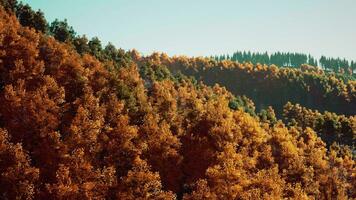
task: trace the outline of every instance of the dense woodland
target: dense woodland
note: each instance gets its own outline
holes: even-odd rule
[[[299,53],[289,53],[277,52],[272,54],[264,53],[257,53],[248,51],[248,52],[237,51],[231,55],[228,54],[224,55],[210,57],[218,61],[228,60],[242,62],[250,62],[254,64],[261,64],[283,66],[298,68],[303,64],[307,64],[313,66],[319,66],[327,72],[332,72],[339,73],[347,75],[354,75],[356,72],[356,61],[349,61],[345,59],[337,58],[332,58],[324,56],[320,56],[319,60],[310,55]],[[354,76],[351,77],[355,78]]]
[[[164,54],[155,53],[149,56],[142,56],[135,50],[125,51],[110,44],[103,47],[98,37],[89,40],[84,36],[78,36],[66,21],[57,20],[50,24],[45,21],[43,14],[13,0],[0,0],[0,64],[0,199],[186,199],[356,199],[355,159],[352,150],[356,136],[355,99],[355,81],[342,79],[305,64],[299,69],[225,61],[221,62],[206,58],[169,57]]]
[[[197,80],[212,86],[217,83],[224,86],[235,95],[244,95],[253,100],[258,110],[264,109],[271,105],[276,111],[277,116],[282,116],[283,106],[289,101],[293,103],[298,103],[305,107],[322,111],[330,111],[350,116],[356,114],[356,81],[348,79],[343,79],[331,74],[326,74],[319,68],[307,65],[302,65],[300,69],[288,68],[279,68],[273,65],[269,66],[260,64],[254,65],[251,63],[239,63],[226,60],[219,62],[210,59],[202,58],[197,58],[177,57],[169,58],[164,55],[153,55],[146,58],[149,63],[152,56],[156,56],[163,64],[167,66],[172,73],[182,73],[188,76],[192,76]]]

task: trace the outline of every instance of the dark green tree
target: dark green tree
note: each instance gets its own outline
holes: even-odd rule
[[[105,46],[104,51],[103,49],[105,59],[110,60],[114,60],[114,61],[118,59],[117,56],[118,58],[118,51],[114,45],[110,42]]]
[[[63,21],[59,21],[58,19],[54,19],[56,20],[52,22],[49,28],[50,34],[54,36],[55,38],[56,39],[62,42],[72,41],[75,38],[76,34],[72,26],[68,25],[68,23],[66,19]]]
[[[84,35],[80,36],[78,36],[74,38],[73,42],[72,42],[77,52],[80,54],[90,53],[90,50],[88,42],[89,42],[86,36]]]
[[[21,3],[16,6],[16,15],[21,25],[33,28],[38,31],[45,33],[46,33],[48,28],[48,24],[44,16],[44,13],[40,10],[36,11],[36,12],[32,10],[32,8],[27,4],[25,4],[25,5]]]
[[[9,11],[15,13],[18,3],[17,0],[0,0],[0,6],[1,6],[7,11]]]
[[[91,54],[97,58],[101,60],[102,60],[102,52],[103,50],[101,42],[98,37],[94,37],[88,42],[90,43],[88,43]]]

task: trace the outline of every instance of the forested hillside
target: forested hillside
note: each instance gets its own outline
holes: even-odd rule
[[[192,76],[197,80],[212,86],[217,83],[223,86],[236,95],[245,95],[253,100],[258,110],[266,108],[271,105],[276,111],[278,116],[282,117],[283,106],[289,101],[293,103],[298,103],[305,107],[322,111],[331,111],[339,114],[352,115],[356,115],[356,81],[350,80],[343,80],[332,74],[325,74],[322,70],[312,66],[306,65],[302,65],[300,69],[286,68],[279,68],[273,65],[269,66],[260,64],[254,65],[250,63],[239,63],[225,60],[220,62],[205,58],[198,58],[176,57],[170,58],[165,55],[154,54],[145,58],[148,63],[153,59],[157,59],[161,63],[167,66],[174,74],[178,73],[182,73],[188,76]]]
[[[171,57],[157,53],[150,56],[142,56],[135,51],[123,51],[110,44],[103,48],[98,37],[90,40],[76,34],[66,21],[57,20],[48,25],[40,11],[35,12],[25,5],[20,5],[13,1],[0,0],[0,48],[0,199],[186,199],[356,199],[355,162],[351,148],[354,143],[356,132],[355,109],[355,81],[346,82],[312,67],[304,66],[302,70],[247,64],[199,58]],[[337,112],[338,114],[328,112],[322,113],[309,108]],[[284,100],[302,104],[308,108],[289,103]],[[254,100],[258,106],[264,110],[255,109]],[[39,21],[44,22],[45,26],[37,26]]]

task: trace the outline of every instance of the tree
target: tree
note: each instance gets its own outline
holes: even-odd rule
[[[102,52],[103,50],[101,42],[98,37],[93,37],[89,42],[88,44],[90,49],[91,54],[96,57],[96,58],[100,60],[101,58],[102,60],[102,54],[103,54]]]
[[[352,74],[355,74],[356,72],[356,62],[352,61],[351,62],[350,66],[351,64],[351,70]]]
[[[82,55],[86,53],[90,53],[90,48],[88,42],[89,42],[86,36],[84,35],[80,36],[78,36],[74,38],[73,42],[72,42],[77,52]]]
[[[33,199],[37,188],[37,182],[39,179],[39,170],[31,166],[29,155],[25,151],[21,145],[22,144],[14,144],[9,141],[9,136],[6,130],[0,129],[0,190],[1,198],[8,199]]]
[[[16,12],[16,9],[18,4],[17,0],[0,0],[0,6],[2,6],[6,11],[14,13]]]
[[[146,199],[171,200],[175,199],[175,195],[170,192],[163,191],[162,186],[160,182],[160,178],[158,173],[154,173],[150,171],[150,168],[147,163],[139,158],[136,158],[134,162],[133,168],[128,172],[127,176],[123,177],[123,178],[119,185],[116,195],[117,198],[126,200],[135,199],[143,200]]]
[[[16,15],[21,25],[33,28],[38,31],[45,33],[47,32],[48,26],[47,22],[44,16],[44,13],[40,10],[36,11],[36,12],[32,10],[30,6],[28,4],[24,5],[21,3],[17,5],[16,11]]]
[[[73,28],[74,27],[69,26],[67,21],[66,19],[63,21],[59,21],[58,19],[54,19],[56,20],[54,21],[50,24],[49,29],[50,34],[54,36],[55,39],[61,42],[71,42],[75,37],[76,33]]]

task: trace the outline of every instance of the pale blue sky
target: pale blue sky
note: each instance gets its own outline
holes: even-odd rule
[[[281,51],[310,53],[315,56],[322,54],[327,56],[340,57],[356,60],[356,0],[220,0],[99,0],[23,0],[35,9],[41,9],[45,14],[48,21],[52,21],[56,18],[62,19],[67,18],[69,22],[79,34],[85,34],[89,37],[98,36],[106,44],[109,40],[118,47],[125,49],[130,49],[134,48],[145,54],[155,51],[165,52],[171,55],[206,56],[225,53],[231,53],[237,50],[266,51],[270,52]]]

